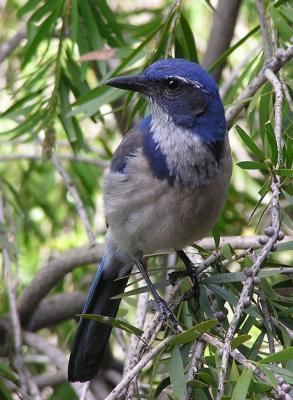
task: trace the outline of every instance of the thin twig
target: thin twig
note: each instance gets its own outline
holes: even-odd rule
[[[140,360],[125,376],[117,386],[116,386],[105,400],[112,400],[116,399],[119,394],[126,388],[131,381],[148,363],[150,361],[163,350],[166,349],[170,342],[175,336],[173,335],[168,337],[161,342],[154,348],[149,348],[148,352],[143,356]]]
[[[60,160],[66,160],[75,162],[79,162],[87,164],[94,165],[100,168],[104,169],[108,167],[108,162],[102,160],[98,160],[91,158],[89,158],[84,156],[67,154],[56,153],[56,155],[59,159]],[[36,154],[19,153],[19,154],[15,153],[14,154],[10,154],[6,155],[0,157],[0,162],[4,162],[4,163],[13,161],[24,160],[30,160],[43,161],[43,157],[40,153],[40,155]]]
[[[277,166],[280,168],[282,164],[282,104],[283,98],[282,91],[282,87],[280,82],[274,73],[271,69],[267,68],[264,72],[266,77],[270,82],[273,87],[275,94],[275,102],[274,106],[275,110],[275,124],[274,128],[278,151],[278,162]]]
[[[71,178],[62,165],[56,153],[52,155],[52,161],[55,167],[61,176],[69,192],[72,197],[81,221],[83,225],[90,243],[95,243],[95,236],[92,230],[86,210],[79,194]]]
[[[258,296],[261,308],[261,312],[263,317],[264,324],[266,328],[267,335],[270,353],[272,354],[275,353],[275,348],[273,332],[272,321],[268,308],[266,297],[262,289],[258,287]]]
[[[239,363],[247,368],[251,369],[255,375],[263,381],[271,386],[271,382],[267,377],[256,365],[252,363],[248,360],[237,350],[230,350],[230,356]],[[225,344],[217,338],[207,333],[204,333],[201,338],[208,343],[223,351],[224,349]]]
[[[186,375],[187,379],[187,383],[188,382],[195,379],[197,373],[201,367],[202,365],[201,358],[204,352],[206,343],[201,339],[199,339],[193,344],[192,349],[192,355],[189,367]],[[189,400],[190,398],[191,392],[191,388],[187,389],[185,393],[185,400]]]
[[[14,365],[18,373],[22,390],[27,393],[31,395],[33,400],[41,400],[41,396],[37,386],[31,378],[29,373],[26,368],[23,357],[22,350],[22,335],[21,326],[17,309],[16,297],[15,288],[13,282],[13,278],[11,268],[11,262],[9,253],[7,249],[3,247],[3,256],[5,275],[5,279],[9,301],[11,322],[12,324],[14,352]],[[5,221],[4,216],[4,202],[3,197],[1,192],[0,201],[0,225],[4,225]]]
[[[229,129],[232,125],[234,120],[239,113],[246,107],[247,103],[260,87],[266,82],[267,78],[265,74],[265,69],[269,69],[276,72],[288,61],[293,57],[293,44],[286,49],[277,49],[275,56],[271,58],[267,61],[265,66],[257,75],[248,85],[237,98],[233,103],[226,111],[226,118]]]
[[[26,38],[27,33],[27,29],[26,25],[20,27],[16,33],[9,39],[4,42],[0,48],[0,64],[15,50],[22,40]]]
[[[267,243],[261,250],[254,262],[251,268],[252,272],[252,277],[248,277],[245,282],[242,289],[238,303],[234,311],[234,314],[226,334],[221,360],[221,369],[219,377],[216,400],[220,400],[224,393],[224,382],[226,374],[230,352],[231,352],[231,342],[233,338],[244,308],[250,295],[254,277],[255,277],[260,269],[262,264],[277,241],[280,228],[280,207],[279,203],[280,189],[280,178],[277,176],[272,178],[271,187],[272,194],[271,203],[271,216],[273,232],[274,232],[273,236],[269,238]],[[269,65],[271,60],[267,60],[266,67],[263,71],[264,76],[271,82],[275,93],[275,134],[278,152],[278,167],[280,167],[282,163],[282,86]],[[267,26],[262,26],[263,40],[265,43],[267,39],[266,31],[268,31]],[[267,52],[271,44],[267,42],[266,44]],[[261,24],[266,24],[265,20],[261,20]]]
[[[265,9],[263,0],[256,0],[256,7],[260,23],[261,31],[262,31],[263,47],[264,51],[265,59],[268,60],[273,56],[273,48],[267,20],[266,15],[266,11]]]
[[[288,89],[286,82],[284,72],[282,67],[279,72],[279,76],[280,80],[283,90],[286,99],[288,104],[292,114],[293,112],[293,100]]]
[[[39,335],[29,332],[23,330],[23,337],[24,341],[28,346],[33,348],[40,352],[47,355],[51,361],[62,373],[66,375],[67,367],[67,360],[66,358],[59,348],[49,343],[43,338]],[[84,384],[78,383],[71,383],[71,385],[74,390],[79,397],[79,399],[82,394],[84,389],[83,388]],[[95,400],[92,394],[89,390],[87,393],[87,400]]]
[[[139,295],[138,297],[136,311],[136,328],[143,329],[147,313],[148,302],[149,296],[149,292],[146,292]],[[135,351],[139,342],[139,338],[135,335],[131,335],[130,341],[127,352],[125,355],[125,359],[123,376],[125,376],[129,371],[135,364]],[[127,389],[126,400],[132,399],[137,391],[138,385],[138,381],[136,376],[130,383]],[[144,284],[141,280],[139,283],[140,288]]]

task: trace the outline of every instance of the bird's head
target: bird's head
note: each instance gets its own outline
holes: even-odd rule
[[[175,124],[182,128],[189,129],[200,136],[205,140],[210,141],[222,140],[226,132],[226,123],[223,106],[218,91],[217,85],[213,78],[199,65],[184,59],[162,59],[152,64],[142,73],[137,75],[129,76],[116,77],[107,81],[106,84],[117,88],[135,91],[140,93],[148,97],[153,111],[156,115],[156,117],[160,117],[160,113],[165,116],[172,119]]]

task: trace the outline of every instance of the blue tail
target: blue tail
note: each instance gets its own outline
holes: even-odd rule
[[[82,382],[87,381],[94,377],[97,373],[103,358],[112,328],[111,326],[83,318],[80,318],[77,331],[74,340],[68,366],[68,381],[73,382],[78,381]],[[128,278],[116,280],[117,276],[111,276],[111,278],[103,279],[104,260],[102,260],[100,267],[97,272],[93,283],[88,294],[84,308],[82,313],[87,314],[97,314],[112,317],[116,317],[121,299],[111,300],[111,297],[124,292]]]

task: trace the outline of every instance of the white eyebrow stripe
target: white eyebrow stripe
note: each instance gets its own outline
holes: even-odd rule
[[[198,82],[199,81],[187,79],[180,76],[174,75],[167,77],[170,79],[176,79],[188,84],[192,84],[194,86],[198,88],[203,88],[203,85]]]
[[[166,79],[176,79],[187,84],[190,84],[194,86],[199,89],[200,89],[204,92],[208,93],[209,94],[210,92],[204,88],[204,86],[199,82],[195,80],[191,80],[177,75],[171,75]]]

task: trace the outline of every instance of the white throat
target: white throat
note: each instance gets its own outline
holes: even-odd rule
[[[197,187],[205,185],[215,174],[218,168],[217,163],[209,147],[195,134],[188,129],[179,127],[175,124],[170,116],[160,107],[152,102],[152,113],[151,130],[153,134],[153,138],[166,158],[168,168],[172,174],[176,176],[176,181],[188,186]]]

